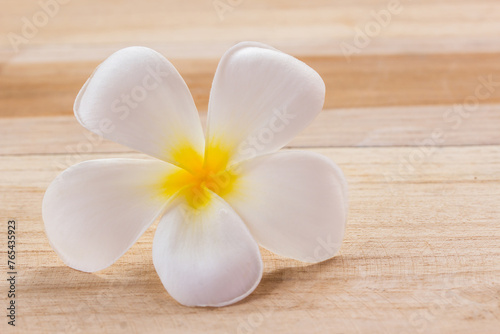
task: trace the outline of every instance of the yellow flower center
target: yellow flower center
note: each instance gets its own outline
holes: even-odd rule
[[[209,145],[205,151],[205,157],[203,157],[192,148],[188,146],[177,149],[174,153],[173,157],[183,169],[174,173],[167,175],[161,183],[162,193],[165,197],[170,197],[175,194],[179,196],[184,196],[187,204],[196,209],[203,207],[209,202],[212,196],[212,192],[222,197],[234,189],[236,177],[235,173],[228,168],[228,164],[230,155],[230,151],[219,145]]]

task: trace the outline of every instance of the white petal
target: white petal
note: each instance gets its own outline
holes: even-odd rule
[[[311,122],[321,110],[324,102],[325,86],[320,76],[309,66],[293,57],[259,43],[244,42],[236,45],[223,56],[218,67],[212,87],[209,105],[207,143],[212,146],[231,145],[225,149],[232,151],[232,161],[239,161],[280,149]]]
[[[234,303],[244,298],[252,292],[261,280],[263,267],[258,246],[239,216],[221,199],[214,194],[208,206],[196,211],[179,201],[178,206],[168,211],[162,218],[157,229],[153,244],[153,259],[155,267],[163,284],[172,297],[182,304],[189,306],[222,306]]]
[[[192,147],[199,154],[203,154],[204,144],[203,131],[193,99],[185,83],[172,64],[156,51],[143,47],[130,47],[118,51],[105,60],[95,71],[81,90],[75,102],[74,109],[76,117],[84,127],[106,138],[171,163],[182,165],[184,161],[175,161],[182,158],[182,153],[175,151],[180,148]]]
[[[82,271],[93,272],[106,268],[113,263],[127,251],[158,216],[167,202],[157,182],[170,173],[176,172],[179,168],[160,161],[124,159],[108,159],[82,162],[69,168],[59,175],[50,185],[45,194],[43,202],[43,217],[46,233],[53,248],[68,266]]]
[[[244,220],[252,234],[260,245],[280,255],[307,262],[319,262],[333,257],[340,247],[343,238],[347,212],[347,185],[341,170],[326,157],[311,152],[291,151],[284,151],[256,158],[242,163],[236,167],[239,175],[235,192],[231,192],[224,198]]]

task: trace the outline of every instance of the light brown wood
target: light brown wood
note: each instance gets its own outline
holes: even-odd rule
[[[443,1],[438,4],[431,0],[413,2],[401,0],[401,13],[392,15],[389,24],[355,55],[346,59],[341,43],[353,45],[357,27],[364,31],[366,24],[374,20],[370,13],[388,9],[389,0],[366,0],[351,4],[336,0],[309,0],[306,5],[299,1],[230,1],[232,9],[219,16],[214,4],[229,0],[197,0],[181,5],[172,0],[147,2],[132,1],[125,5],[94,0],[82,2],[64,0],[67,4],[61,5],[52,19],[24,44],[14,48],[8,37],[9,33],[21,35],[24,17],[30,21],[42,9],[38,3],[6,4],[6,10],[0,13],[0,31],[5,32],[5,38],[0,40],[0,116],[71,115],[71,105],[80,87],[100,62],[119,48],[138,44],[155,48],[170,59],[184,77],[200,110],[206,110],[211,82],[219,58],[228,47],[241,40],[255,40],[268,43],[305,61],[322,75],[327,86],[326,108],[445,104],[458,103],[474,91],[478,77],[493,74],[499,76],[500,36],[500,4],[495,1]],[[500,90],[496,90],[484,103],[500,102]]]
[[[477,86],[481,84],[479,77],[487,78],[491,75],[496,85],[489,96],[482,99],[481,103],[500,103],[500,71],[500,52],[489,54],[370,55],[355,57],[348,63],[343,56],[299,57],[322,75],[328,93],[325,102],[325,108],[351,108],[381,106],[397,106],[453,104],[462,104],[467,96],[473,95]],[[2,105],[0,116],[12,117],[58,115],[72,115],[72,104],[79,90],[98,64],[113,52],[110,52],[97,61],[91,62],[64,59],[57,63],[9,61],[4,64],[0,81],[0,101]],[[184,78],[192,93],[199,110],[206,110],[213,77],[218,61],[217,59],[175,59],[170,59]],[[168,57],[168,51],[163,54]]]
[[[346,59],[339,45],[352,42],[357,28],[372,20],[371,12],[387,9],[389,1],[291,0],[227,1],[233,8],[220,17],[211,1],[67,1],[38,33],[15,52],[7,36],[21,31],[23,17],[30,19],[40,10],[39,2],[0,0],[0,104],[0,309],[0,333],[399,333],[499,333],[500,317],[500,84],[500,2],[491,0],[400,1],[404,9],[357,54]],[[79,161],[115,157],[145,158],[149,157],[92,135],[78,124],[72,113],[73,101],[82,84],[100,62],[117,49],[131,45],[145,45],[157,49],[171,60],[188,83],[204,121],[212,79],[220,56],[229,47],[240,40],[255,40],[268,43],[305,61],[322,75],[328,89],[324,109],[317,119],[284,149],[306,149],[326,155],[342,168],[349,183],[350,206],[346,236],[339,255],[324,263],[308,265],[261,250],[265,268],[263,280],[252,295],[235,305],[218,309],[190,308],[179,305],[165,291],[152,265],[151,248],[156,225],[151,227],[128,252],[111,267],[91,275],[66,267],[52,250],[45,235],[40,206],[45,189],[58,173]],[[17,317],[15,330],[7,325],[7,220],[17,220]],[[485,89],[484,79],[495,83]],[[478,106],[468,104],[476,97]]]
[[[113,266],[94,274],[82,273],[66,267],[51,250],[44,233],[39,206],[46,186],[61,170],[56,165],[59,155],[4,156],[0,164],[3,212],[9,212],[8,218],[16,218],[19,228],[19,327],[27,332],[50,328],[68,332],[77,328],[85,328],[84,332],[155,331],[162,329],[177,333],[187,332],[238,333],[238,329],[247,327],[256,332],[369,332],[373,333],[398,332],[446,332],[467,333],[474,327],[490,333],[497,331],[499,315],[498,302],[500,268],[498,242],[500,171],[499,146],[440,148],[421,163],[414,165],[415,171],[408,171],[400,161],[414,152],[414,147],[389,148],[335,148],[315,149],[338,163],[346,173],[350,186],[350,210],[345,242],[339,255],[330,261],[315,265],[309,265],[279,257],[262,249],[265,266],[264,278],[257,290],[243,302],[221,309],[196,309],[179,306],[164,290],[154,270],[151,259],[152,228]],[[112,154],[93,154],[80,156],[79,160],[109,157],[145,157],[140,154],[116,152]]]
[[[458,117],[458,113],[448,114],[454,108],[448,105],[436,106],[329,109],[325,110],[301,133],[289,143],[289,147],[331,147],[354,146],[434,146],[500,144],[500,138],[497,125],[500,124],[500,105],[490,105],[484,104],[469,113],[467,118]],[[67,153],[69,157],[89,153],[132,151],[127,148],[96,136],[81,126],[74,116],[50,117],[0,118],[0,128],[8,130],[0,133],[0,154]],[[200,116],[203,127],[205,124],[206,112],[201,112]],[[443,134],[437,138],[433,135],[438,132]],[[60,137],[65,139],[65,143],[61,143]]]

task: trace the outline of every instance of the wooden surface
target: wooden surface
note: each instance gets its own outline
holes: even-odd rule
[[[404,9],[356,55],[346,58],[340,49],[340,42],[353,43],[356,29],[373,20],[370,12],[388,8],[388,1],[363,0],[355,1],[230,1],[232,10],[219,17],[212,1],[67,1],[38,33],[14,52],[6,34],[21,32],[22,17],[30,18],[41,9],[37,1],[0,0],[0,198],[0,333],[46,333],[499,333],[500,323],[500,85],[493,87],[487,95],[476,96],[483,77],[500,83],[500,2],[492,0],[426,0],[400,1]],[[172,60],[186,80],[201,111],[206,109],[211,81],[219,58],[228,47],[242,39],[266,42],[307,62],[322,75],[328,88],[324,112],[288,146],[323,153],[341,166],[350,184],[350,208],[345,240],[339,255],[321,264],[309,265],[283,258],[262,249],[265,270],[263,280],[252,295],[235,305],[218,309],[189,308],[178,305],[165,291],[152,265],[151,249],[155,225],[114,265],[93,275],[67,268],[51,249],[46,238],[41,217],[41,202],[46,187],[59,172],[80,161],[106,157],[145,157],[127,148],[91,136],[72,117],[72,103],[79,89],[98,63],[121,47],[138,44],[153,47]],[[17,221],[17,317],[15,330],[7,325],[7,220]],[[467,104],[477,96],[478,106]]]

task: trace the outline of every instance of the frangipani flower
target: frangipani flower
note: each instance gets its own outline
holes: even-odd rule
[[[303,62],[263,44],[246,42],[232,47],[221,59],[211,89],[206,132],[204,136],[195,105],[186,85],[172,64],[156,51],[143,47],[130,47],[114,53],[98,67],[80,91],[74,106],[76,118],[88,130],[152,156],[156,160],[122,159],[107,159],[82,162],[65,170],[48,186],[43,203],[43,216],[46,232],[52,247],[68,266],[86,272],[99,271],[111,265],[126,252],[156,219],[160,218],[153,242],[153,263],[166,290],[181,304],[192,306],[222,306],[237,302],[251,293],[261,280],[263,267],[258,244],[280,255],[307,262],[320,262],[333,256],[338,250],[343,237],[347,211],[347,185],[340,169],[327,158],[315,153],[289,150],[278,152],[320,112],[324,103],[325,86],[320,76]]]

